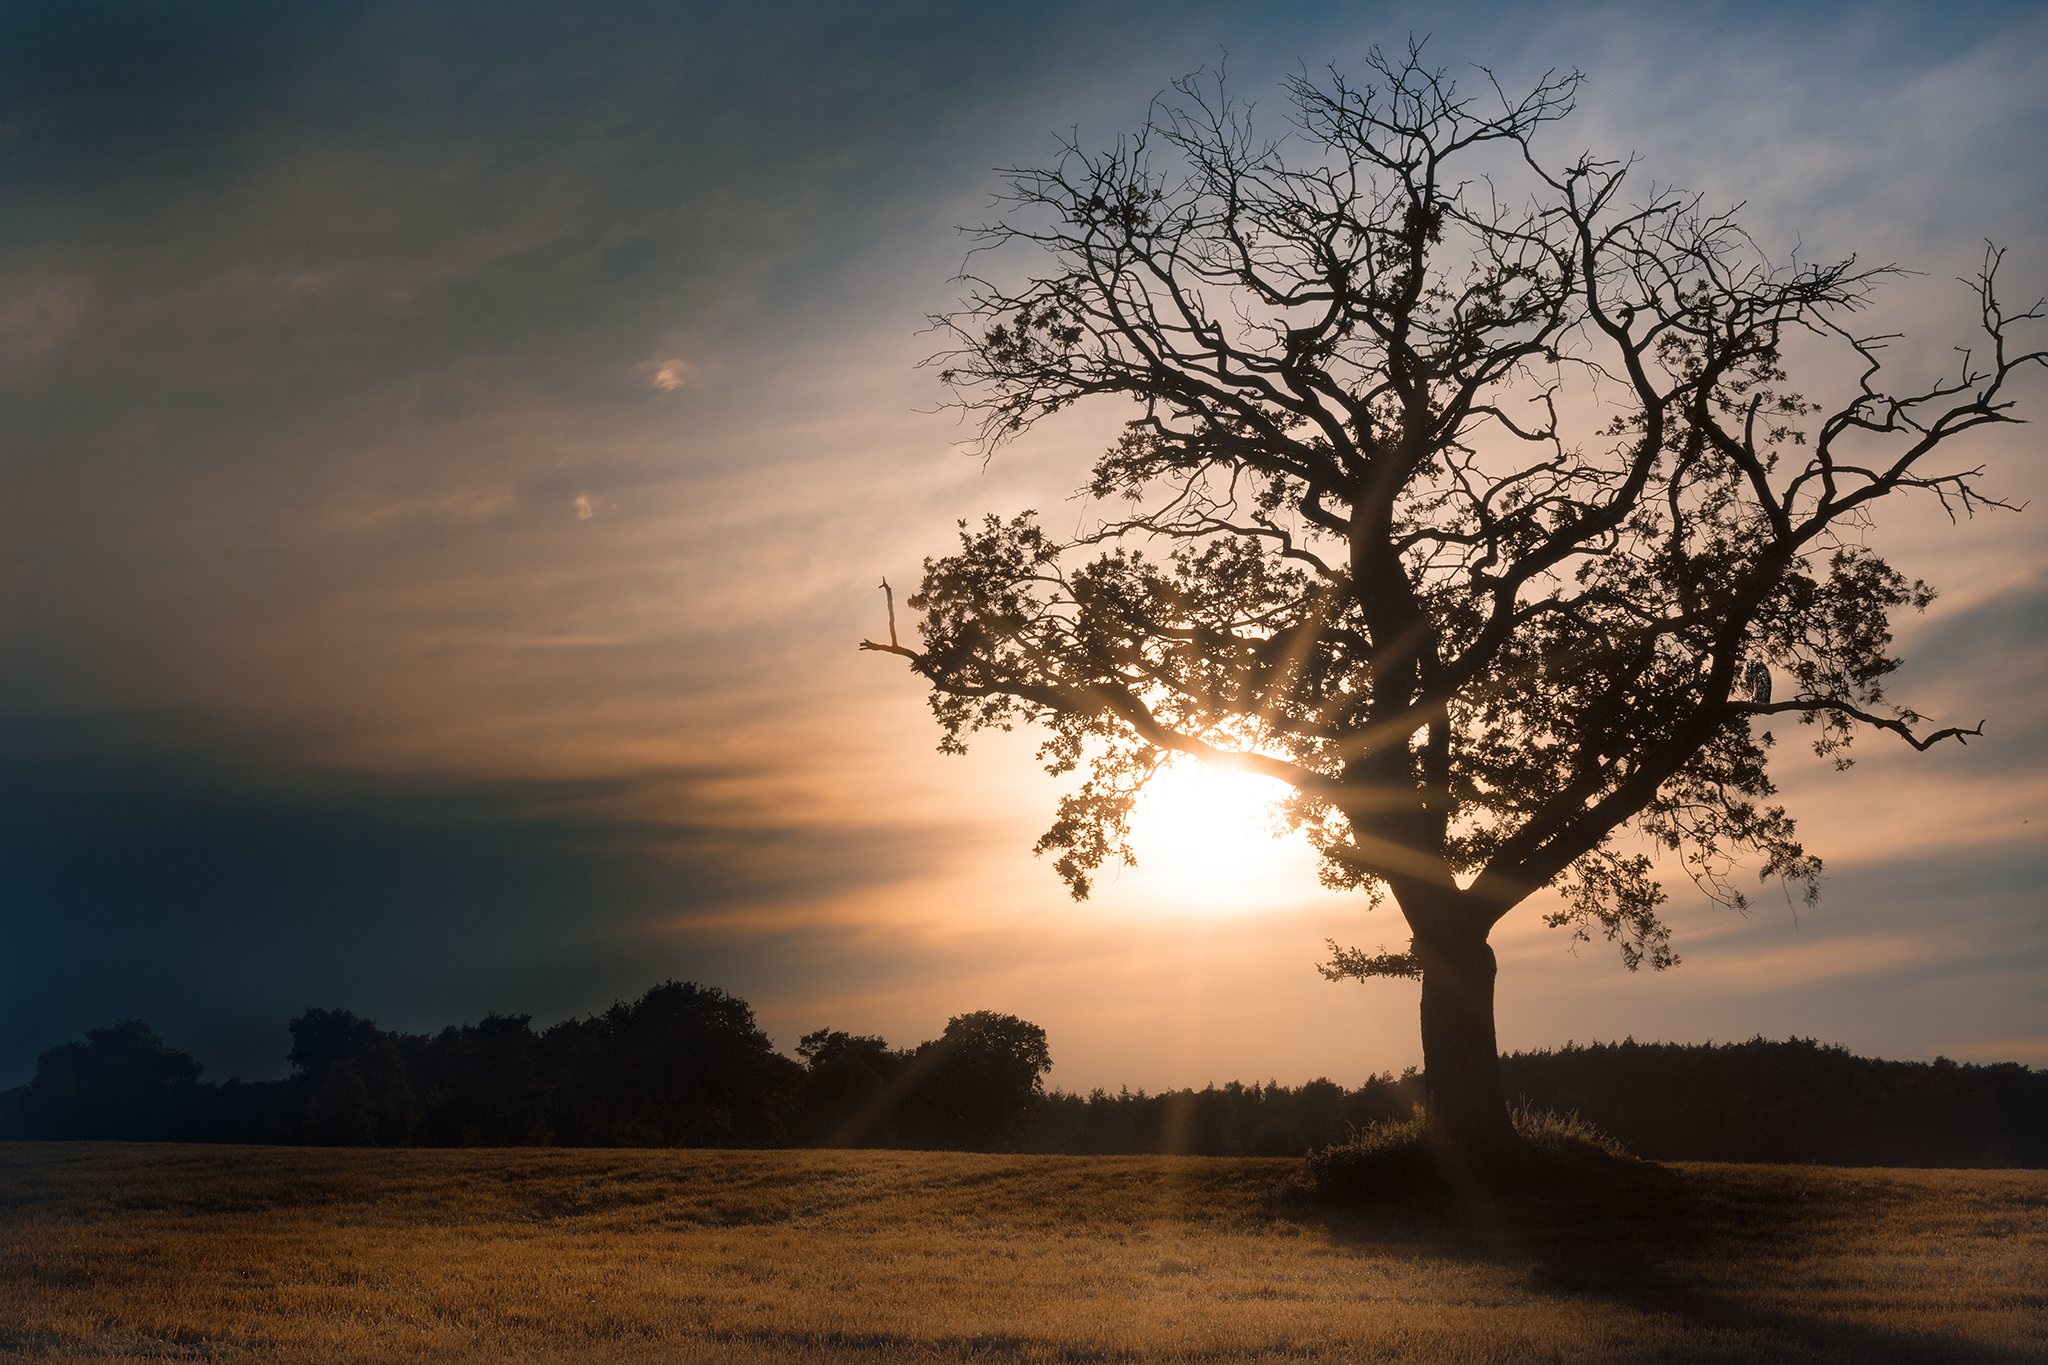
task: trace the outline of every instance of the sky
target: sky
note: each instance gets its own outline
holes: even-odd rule
[[[1396,911],[1319,889],[1306,848],[1260,835],[1256,785],[1189,772],[1162,783],[1139,818],[1139,862],[1077,906],[1031,849],[1059,794],[1016,734],[943,757],[916,677],[854,643],[886,630],[878,580],[909,584],[963,516],[1065,509],[1122,411],[1076,409],[983,464],[940,401],[925,318],[954,305],[965,242],[1010,167],[1131,130],[1175,76],[1215,68],[1278,124],[1280,81],[1418,39],[1455,76],[1485,65],[1512,87],[1576,66],[1588,81],[1550,149],[1639,156],[1644,174],[1735,205],[1767,251],[1907,266],[1867,319],[1907,377],[1952,367],[1986,238],[2007,249],[2003,293],[2021,306],[2048,290],[2048,14],[2030,4],[1232,4],[1166,0],[1052,4],[0,3],[0,1088],[28,1080],[41,1050],[136,1016],[221,1078],[283,1075],[287,1018],[319,1005],[413,1032],[508,1012],[548,1025],[681,978],[739,994],[781,1049],[827,1026],[911,1046],[972,1009],[1015,1013],[1047,1029],[1057,1087],[1149,1088],[1325,1075],[1349,1084],[1421,1061],[1412,983],[1324,983],[1323,942],[1403,943]],[[1992,488],[2031,508],[1955,523],[1925,503],[1887,509],[1870,539],[1942,594],[1925,616],[1900,619],[1896,696],[1946,724],[1985,721],[1985,740],[1922,754],[1871,736],[1846,774],[1781,745],[1777,781],[1830,877],[1813,909],[1761,887],[1747,915],[1713,907],[1673,876],[1674,971],[1629,975],[1606,944],[1572,947],[1532,899],[1497,929],[1501,1045],[1805,1036],[1881,1057],[2048,1063],[2048,534],[2048,476],[2039,426],[2006,428],[1971,449]],[[2048,384],[2020,390],[2025,416],[2048,418]]]

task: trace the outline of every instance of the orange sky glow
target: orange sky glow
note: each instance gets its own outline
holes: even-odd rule
[[[1092,144],[1136,124],[1167,81],[1227,53],[1231,85],[1280,114],[1279,79],[1421,33],[1454,72],[1484,62],[1511,85],[1574,64],[1592,78],[1558,148],[1602,147],[1743,211],[1766,250],[1907,265],[1868,323],[1908,333],[1889,355],[1909,375],[1941,369],[1973,325],[1963,287],[1990,236],[2009,250],[2005,289],[2022,305],[2048,289],[2047,18],[2023,5],[1875,16],[1845,5],[1790,21],[1762,7],[1306,5],[1259,17],[1222,5],[1171,6],[1177,30],[1075,4],[933,24],[915,8],[787,7],[776,20],[687,5],[642,20],[564,7],[478,37],[464,7],[291,6],[228,34],[205,7],[161,7],[129,34],[65,20],[62,6],[15,7],[0,103],[0,462],[0,735],[12,885],[0,914],[0,1088],[26,1080],[38,1051],[135,1014],[224,1077],[282,1074],[285,1018],[318,1004],[417,1031],[497,1012],[580,1016],[673,976],[741,994],[782,1049],[824,1026],[913,1044],[976,1008],[1014,1013],[1045,1026],[1062,1088],[1363,1077],[1420,1063],[1414,984],[1323,982],[1323,942],[1405,944],[1397,910],[1320,888],[1306,844],[1259,830],[1268,783],[1183,765],[1147,793],[1130,868],[1078,905],[1031,851],[1061,788],[1033,764],[1031,735],[982,735],[964,758],[942,756],[917,678],[855,642],[887,631],[879,578],[905,592],[962,518],[1036,508],[1055,524],[1092,515],[1069,495],[1124,413],[1078,409],[982,464],[938,404],[923,318],[953,304],[959,224],[983,220],[998,166],[1047,158],[1063,129]],[[1813,910],[1756,886],[1746,915],[1711,905],[1670,868],[1676,970],[1629,975],[1606,943],[1572,946],[1532,899],[1498,929],[1500,1043],[1812,1036],[1870,1055],[2048,1063],[2048,535],[2047,384],[2018,393],[2031,419],[1974,446],[1992,488],[2029,508],[1954,523],[1930,502],[1887,511],[1869,537],[1942,594],[1927,615],[1901,618],[1897,696],[1943,724],[1985,722],[1985,739],[1921,754],[1868,735],[1839,774],[1781,726],[1777,780],[1830,877]]]

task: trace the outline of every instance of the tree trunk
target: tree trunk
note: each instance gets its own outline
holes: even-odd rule
[[[1416,935],[1415,950],[1422,962],[1421,1027],[1429,1124],[1444,1151],[1478,1181],[1506,1174],[1522,1148],[1507,1114],[1497,1048],[1494,1017],[1495,956],[1483,932],[1463,928]]]

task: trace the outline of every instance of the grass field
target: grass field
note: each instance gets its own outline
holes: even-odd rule
[[[28,1144],[0,1146],[0,1354],[39,1360],[147,1360],[704,1362],[1413,1360],[1430,1362],[2048,1360],[2048,1172],[1927,1171],[1685,1165],[1671,1184],[1617,1188],[1597,1197],[1549,1195],[1461,1207],[1322,1212],[1280,1197],[1299,1162],[1248,1159],[1015,1157],[882,1152],[448,1151]]]

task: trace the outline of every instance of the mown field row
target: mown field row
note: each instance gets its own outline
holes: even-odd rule
[[[1012,1157],[952,1153],[313,1149],[95,1144],[0,1145],[0,1352],[37,1360],[505,1361],[1125,1361],[1338,1360],[1518,1361],[2048,1360],[2048,1173],[1684,1165],[1673,1181],[1446,1207],[1405,1204],[1338,1212],[1307,1207],[1287,1193],[1300,1163],[1257,1159]]]

